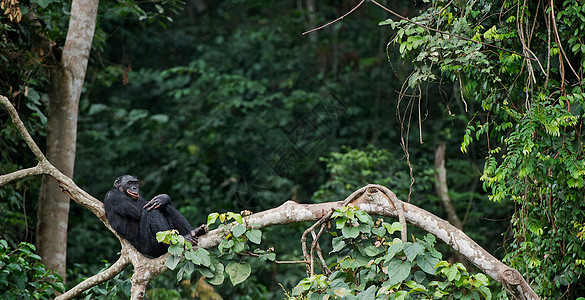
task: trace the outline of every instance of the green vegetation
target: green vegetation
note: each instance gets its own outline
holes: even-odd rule
[[[100,4],[97,29],[79,110],[75,182],[100,200],[119,174],[136,174],[147,197],[166,192],[192,224],[241,221],[241,215],[225,212],[248,210],[257,212],[278,206],[288,199],[302,203],[339,201],[364,184],[375,183],[388,187],[401,198],[440,216],[447,217],[435,191],[434,149],[445,141],[449,194],[466,234],[499,259],[520,271],[543,299],[575,299],[585,293],[585,158],[582,135],[585,106],[585,5],[578,0],[547,1],[399,1],[386,6],[411,20],[400,19],[369,1],[344,19],[305,36],[300,33],[340,17],[356,5],[350,1],[174,1],[140,2],[122,0]],[[301,260],[299,237],[310,224],[294,224],[258,230],[237,225],[218,249],[194,250],[170,233],[159,237],[175,244],[167,266],[172,269],[151,283],[148,294],[152,298],[202,297],[200,275],[221,286],[212,291],[231,299],[313,298],[323,296],[407,299],[444,296],[496,299],[501,288],[471,266],[445,262],[456,257],[452,250],[414,229],[406,242],[395,239],[396,224],[346,208],[336,213],[330,240],[322,245],[331,274],[319,273],[308,276],[302,264],[275,264],[275,260]],[[58,58],[67,30],[69,2],[54,0],[20,2],[20,21],[15,14],[3,14],[11,1],[0,0],[0,92],[14,103],[36,142],[45,150],[50,71]],[[19,243],[34,241],[40,177],[32,177],[0,187],[0,290],[16,297],[47,298],[62,287],[55,276],[40,265],[32,245]],[[67,289],[103,269],[103,261],[116,261],[119,241],[86,208],[72,203],[68,228]],[[4,111],[0,110],[0,174],[37,164]],[[89,298],[128,297],[128,271],[84,294]]]
[[[60,276],[56,275],[53,271],[46,270],[40,261],[40,257],[34,253],[36,249],[33,244],[25,243],[21,243],[16,249],[12,250],[8,245],[7,240],[0,240],[0,289],[4,298],[11,299],[51,299],[55,297],[55,291],[63,293],[65,287]]]
[[[334,270],[329,276],[313,275],[300,281],[291,294],[297,296],[302,295],[313,300],[315,294],[328,295],[332,298],[355,299],[416,299],[441,298],[448,295],[463,299],[492,299],[488,277],[480,273],[470,275],[462,263],[451,264],[441,259],[443,255],[435,249],[435,237],[429,234],[413,242],[404,242],[398,238],[392,239],[392,234],[403,229],[398,221],[391,224],[379,219],[374,222],[371,216],[350,206],[336,211],[333,216],[337,230],[332,232],[332,252],[337,254]]]
[[[414,21],[436,29],[431,31],[405,21],[387,23],[398,29],[394,42],[399,43],[402,56],[414,58],[415,70],[409,80],[409,85],[415,86],[436,78],[444,78],[460,85],[461,101],[475,102],[478,106],[467,126],[461,147],[464,153],[475,140],[487,143],[488,149],[481,179],[484,187],[490,191],[489,199],[496,202],[513,201],[519,205],[512,218],[514,240],[508,245],[507,262],[526,273],[540,295],[557,299],[562,297],[575,298],[583,293],[585,287],[582,283],[585,273],[582,263],[585,258],[584,244],[579,226],[585,218],[583,195],[585,163],[582,138],[583,106],[585,102],[583,95],[585,60],[583,49],[585,38],[585,6],[579,1],[568,0],[552,9],[537,2],[476,1],[473,6],[457,6],[437,1]]]

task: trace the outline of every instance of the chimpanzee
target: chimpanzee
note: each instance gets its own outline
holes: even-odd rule
[[[137,179],[130,175],[123,175],[116,178],[113,189],[107,192],[104,201],[106,216],[109,222],[118,234],[130,242],[140,253],[153,257],[157,257],[167,252],[168,245],[156,241],[156,232],[175,229],[195,246],[199,236],[208,232],[205,224],[195,229],[190,224],[180,212],[171,205],[171,198],[165,194],[159,194],[148,202],[139,195],[139,184]]]

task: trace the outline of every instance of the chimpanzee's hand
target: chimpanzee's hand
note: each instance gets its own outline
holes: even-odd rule
[[[157,209],[170,203],[171,202],[171,198],[166,194],[160,194],[156,196],[146,204],[143,208],[148,210],[149,211],[153,209]]]

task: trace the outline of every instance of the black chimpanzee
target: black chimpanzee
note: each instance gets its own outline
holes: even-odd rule
[[[156,241],[156,232],[175,229],[195,246],[199,236],[208,232],[205,224],[195,229],[190,224],[171,203],[170,197],[165,194],[159,194],[148,202],[139,195],[139,184],[137,179],[130,175],[124,175],[116,178],[113,189],[107,192],[104,201],[106,216],[109,222],[118,234],[130,242],[139,252],[152,257],[157,257],[167,252],[168,245]]]

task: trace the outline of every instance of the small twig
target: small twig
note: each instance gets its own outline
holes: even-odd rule
[[[307,250],[306,240],[309,233],[313,232],[316,227],[321,225],[325,222],[329,220],[334,211],[332,210],[329,212],[313,225],[303,232],[301,239],[301,243],[303,254],[303,256],[307,262],[308,266],[307,267],[307,276],[310,277],[313,273],[313,245],[311,248],[310,254]],[[312,244],[312,245],[315,243],[315,239]],[[352,195],[356,193],[354,192]]]
[[[342,19],[353,12],[355,10],[365,2],[365,0],[362,0],[352,9],[348,12],[340,17],[326,24],[308,31],[307,31],[301,34],[304,35],[305,35],[314,31],[316,31],[326,27]]]
[[[313,254],[316,250],[318,256],[320,260],[322,270],[325,275],[329,275],[331,273],[327,266],[325,261],[322,255],[322,251],[318,242],[319,239],[323,232],[325,228],[325,224],[321,224],[320,232],[316,235],[314,231],[311,231],[312,236],[313,238],[313,242],[311,248],[311,256],[313,260]],[[311,269],[312,273],[315,269]],[[311,262],[311,266],[313,267],[313,265]]]

